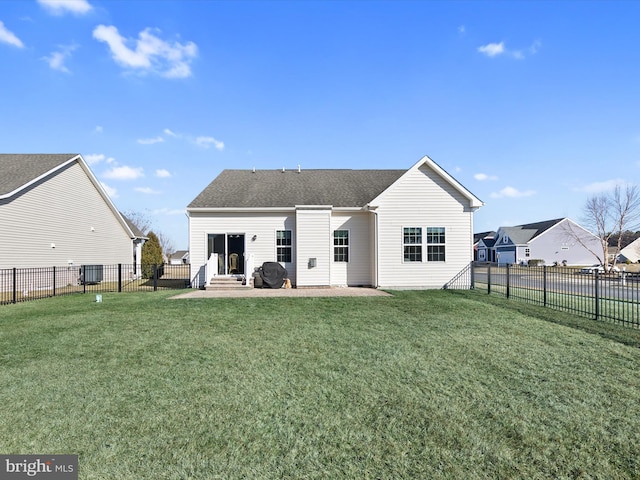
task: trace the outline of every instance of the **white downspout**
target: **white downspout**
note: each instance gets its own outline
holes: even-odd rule
[[[378,270],[379,256],[379,234],[378,215],[376,211],[370,210],[374,216],[374,273],[374,283],[373,288],[379,288],[379,280],[378,276],[379,274]]]

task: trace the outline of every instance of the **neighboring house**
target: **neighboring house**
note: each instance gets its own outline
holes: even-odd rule
[[[597,262],[597,258],[590,251],[601,254],[602,249],[600,239],[567,217],[551,220],[509,227],[500,227],[493,242],[482,240],[478,247],[478,258],[491,259],[499,264],[528,264],[529,260],[541,260],[545,264],[589,265]]]
[[[72,270],[82,265],[133,264],[136,250],[140,259],[139,245],[143,238],[139,232],[135,233],[131,227],[116,208],[80,154],[0,154],[0,269],[55,266],[65,266]]]
[[[473,246],[474,252],[474,260],[484,262],[491,262],[495,260],[487,257],[486,254],[491,251],[491,248],[495,242],[496,231],[488,231],[474,234],[474,242]]]
[[[142,247],[144,243],[148,238],[138,227],[136,224],[123,213],[119,212],[125,221],[134,236],[133,241],[133,269],[132,274],[137,276],[140,272],[140,267],[142,260]]]
[[[169,262],[171,265],[175,265],[188,264],[189,262],[189,252],[185,250],[180,250],[170,254],[169,258]]]
[[[618,262],[624,262],[629,261],[635,263],[640,261],[640,238],[638,238],[625,247],[621,249],[618,258]],[[615,252],[615,247],[610,249],[610,251]]]
[[[199,287],[208,284],[214,275],[251,275],[254,267],[268,261],[279,261],[287,270],[290,281],[297,287],[324,286],[371,286],[383,288],[440,288],[472,261],[473,212],[484,204],[426,155],[408,170],[225,170],[188,205],[190,252],[192,285]]]

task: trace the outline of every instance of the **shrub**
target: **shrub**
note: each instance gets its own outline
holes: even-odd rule
[[[154,232],[148,232],[148,240],[142,245],[142,274],[143,278],[153,278],[153,265],[163,266],[163,262],[162,249],[158,238]],[[161,276],[162,272],[158,272],[158,276]]]
[[[528,266],[534,267],[537,266],[543,266],[545,263],[544,259],[530,259],[528,262]]]

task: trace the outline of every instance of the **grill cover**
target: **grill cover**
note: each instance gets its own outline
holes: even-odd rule
[[[263,284],[271,288],[277,289],[282,287],[287,277],[287,271],[280,263],[274,262],[264,262],[260,271],[260,275],[263,281]]]

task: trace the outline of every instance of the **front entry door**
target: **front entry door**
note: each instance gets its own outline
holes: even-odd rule
[[[217,267],[217,275],[227,275],[244,274],[244,258],[245,238],[245,234],[208,234],[207,243],[207,259],[213,253],[217,254],[218,258]]]

